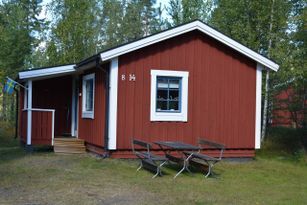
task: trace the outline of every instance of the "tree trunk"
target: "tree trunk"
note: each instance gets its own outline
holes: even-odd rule
[[[269,93],[269,81],[270,77],[269,75],[269,71],[268,68],[266,72],[265,89],[264,103],[263,110],[263,117],[262,126],[261,141],[263,141],[265,137],[266,133],[267,123],[267,113],[268,109]],[[270,57],[270,52],[272,44],[272,29],[273,25],[274,9],[275,0],[272,0],[271,14],[270,17],[269,34],[268,51],[268,57]]]

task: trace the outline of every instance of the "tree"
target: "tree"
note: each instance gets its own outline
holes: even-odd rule
[[[140,38],[149,35],[158,31],[162,28],[159,16],[159,8],[155,8],[156,0],[131,0],[127,1],[111,0],[104,0],[103,3],[102,17],[103,25],[102,27],[104,35],[105,48],[108,48]]]
[[[51,22],[51,34],[49,43],[47,44],[48,64],[51,65],[77,62],[96,53],[99,42],[99,22],[97,18],[100,7],[97,6],[96,0],[81,1],[75,0],[53,0],[49,6],[54,22]]]
[[[102,13],[100,14],[101,18],[100,21],[102,22],[102,26],[100,29],[102,34],[103,48],[109,48],[117,45],[124,41],[124,36],[123,32],[122,25],[124,18],[124,3],[121,2],[123,1],[115,0],[106,0],[102,1]]]
[[[0,81],[4,82],[5,76],[15,77],[20,70],[22,70],[33,51],[33,48],[38,44],[38,40],[36,34],[41,31],[41,28],[43,24],[42,20],[38,19],[37,17],[41,9],[41,1],[37,0],[8,0],[2,2],[0,5],[0,43],[1,47],[0,52]],[[14,112],[15,97],[6,95],[5,94],[1,96],[2,103],[1,114],[0,118],[3,120],[11,120],[15,117]]]
[[[170,0],[169,5],[166,10],[170,18],[169,26],[175,26],[180,24],[198,19],[199,20],[206,22],[210,19],[213,8],[213,1],[211,0]]]

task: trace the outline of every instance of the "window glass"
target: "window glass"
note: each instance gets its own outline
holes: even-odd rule
[[[156,111],[159,112],[180,112],[181,98],[180,100],[181,84],[181,78],[175,77],[159,77],[158,75],[157,80],[157,86]]]
[[[85,81],[85,86],[86,96],[85,107],[85,111],[93,111],[93,89],[94,83],[93,79],[89,79]]]

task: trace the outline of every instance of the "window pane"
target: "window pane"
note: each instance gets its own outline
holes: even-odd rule
[[[157,111],[162,111],[167,110],[167,101],[157,101]]]
[[[169,99],[172,100],[179,100],[179,90],[170,90],[169,93]]]
[[[86,88],[86,100],[85,105],[86,111],[93,111],[93,79],[89,79],[91,80],[87,80],[85,81],[86,85],[85,84]]]
[[[157,93],[157,100],[167,100],[168,98],[168,91],[166,90],[158,90]]]
[[[180,109],[180,100],[181,78],[171,77],[166,77],[162,76],[164,77],[157,77],[157,97],[156,101],[157,103],[156,110],[159,111],[178,112]]]
[[[166,78],[158,78],[157,81],[157,87],[160,88],[168,88],[168,79]]]
[[[170,101],[169,104],[169,110],[172,111],[178,111],[179,109],[179,102],[177,101]]]
[[[169,80],[169,88],[175,88],[179,89],[180,83],[179,79],[171,79],[173,80]]]

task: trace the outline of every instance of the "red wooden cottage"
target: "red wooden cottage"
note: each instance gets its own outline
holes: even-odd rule
[[[27,146],[44,144],[53,146],[54,138],[65,135],[84,140],[88,150],[100,153],[107,153],[114,157],[131,157],[131,137],[153,142],[159,140],[177,140],[196,145],[198,137],[204,137],[227,145],[224,157],[253,157],[256,149],[260,148],[261,94],[262,70],[267,69],[277,71],[279,66],[274,62],[199,21],[194,21],[127,44],[122,45],[102,52],[76,64],[67,65],[29,70],[20,72],[19,77],[20,81],[25,83],[28,89],[21,92],[20,127],[20,138]]]

